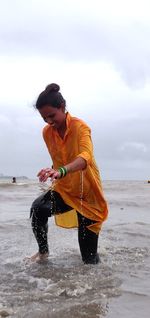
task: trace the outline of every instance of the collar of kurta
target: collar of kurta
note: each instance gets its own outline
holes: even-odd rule
[[[52,129],[54,128],[49,125],[46,126],[52,131],[55,136],[57,136],[58,139],[62,141],[60,142],[64,142],[66,138],[67,134],[68,135],[70,131],[70,126],[72,118],[72,117],[69,112],[66,112],[66,130],[63,138],[61,138],[57,130],[58,129]]]
[[[71,116],[69,112],[67,112],[66,115],[66,128],[67,126],[66,133],[68,131],[70,124],[71,120]]]
[[[63,139],[63,141],[68,134],[70,130],[70,125],[72,116],[71,116],[69,112],[67,112],[66,115],[66,129]],[[59,135],[57,130],[56,133],[57,134]]]

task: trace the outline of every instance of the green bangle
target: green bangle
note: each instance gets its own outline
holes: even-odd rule
[[[58,171],[60,172],[60,178],[65,177],[67,173],[67,168],[63,166],[64,167],[59,167]]]

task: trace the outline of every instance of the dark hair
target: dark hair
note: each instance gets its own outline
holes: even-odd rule
[[[65,108],[66,104],[66,102],[60,92],[59,93],[60,88],[58,84],[53,83],[46,86],[45,90],[41,92],[36,102],[35,107],[36,108],[39,110],[40,109],[44,106],[47,105],[49,105],[55,108],[60,108],[63,103]]]

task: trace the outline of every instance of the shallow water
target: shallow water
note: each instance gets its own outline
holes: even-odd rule
[[[149,211],[150,201],[150,185],[141,181],[104,181],[105,194],[109,203],[109,218],[104,224],[99,241],[99,250],[101,257],[101,263],[95,266],[83,264],[79,252],[76,229],[66,230],[55,226],[53,219],[49,219],[49,236],[50,256],[48,260],[42,263],[27,263],[23,261],[25,256],[33,254],[38,249],[31,230],[29,215],[30,206],[33,200],[42,190],[42,186],[35,182],[28,181],[16,184],[0,183],[0,238],[1,242],[0,257],[0,317],[6,316],[20,318],[28,317],[33,318],[43,317],[60,318],[88,317],[90,318],[101,317],[116,318],[116,314],[120,318],[135,317],[149,318],[150,314],[149,304],[150,298],[150,219]]]

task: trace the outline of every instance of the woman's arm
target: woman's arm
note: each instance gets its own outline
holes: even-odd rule
[[[78,135],[79,151],[77,157],[71,162],[66,164],[64,167],[66,171],[65,176],[66,174],[67,173],[72,173],[80,170],[84,170],[91,161],[92,157],[93,149],[93,147],[91,139],[91,132],[88,126],[84,125],[81,125],[79,129],[80,131]],[[50,177],[53,182],[54,179],[58,179],[62,177],[62,174],[60,170],[55,170],[51,168],[45,168],[47,169],[42,169],[38,174],[39,180],[42,182],[44,182]]]
[[[59,170],[55,170],[51,168],[45,168],[47,169],[42,169],[38,174],[37,176],[39,177],[39,181],[44,182],[50,177],[52,182],[54,179],[58,179],[61,178],[61,172]],[[86,160],[80,157],[78,157],[70,163],[64,166],[65,170],[66,168],[67,173],[72,173],[76,171],[85,169],[87,165]]]
[[[87,165],[86,160],[81,157],[78,157],[70,163],[66,165],[65,166],[66,170],[67,168],[67,173],[71,173],[76,171],[85,169]]]

